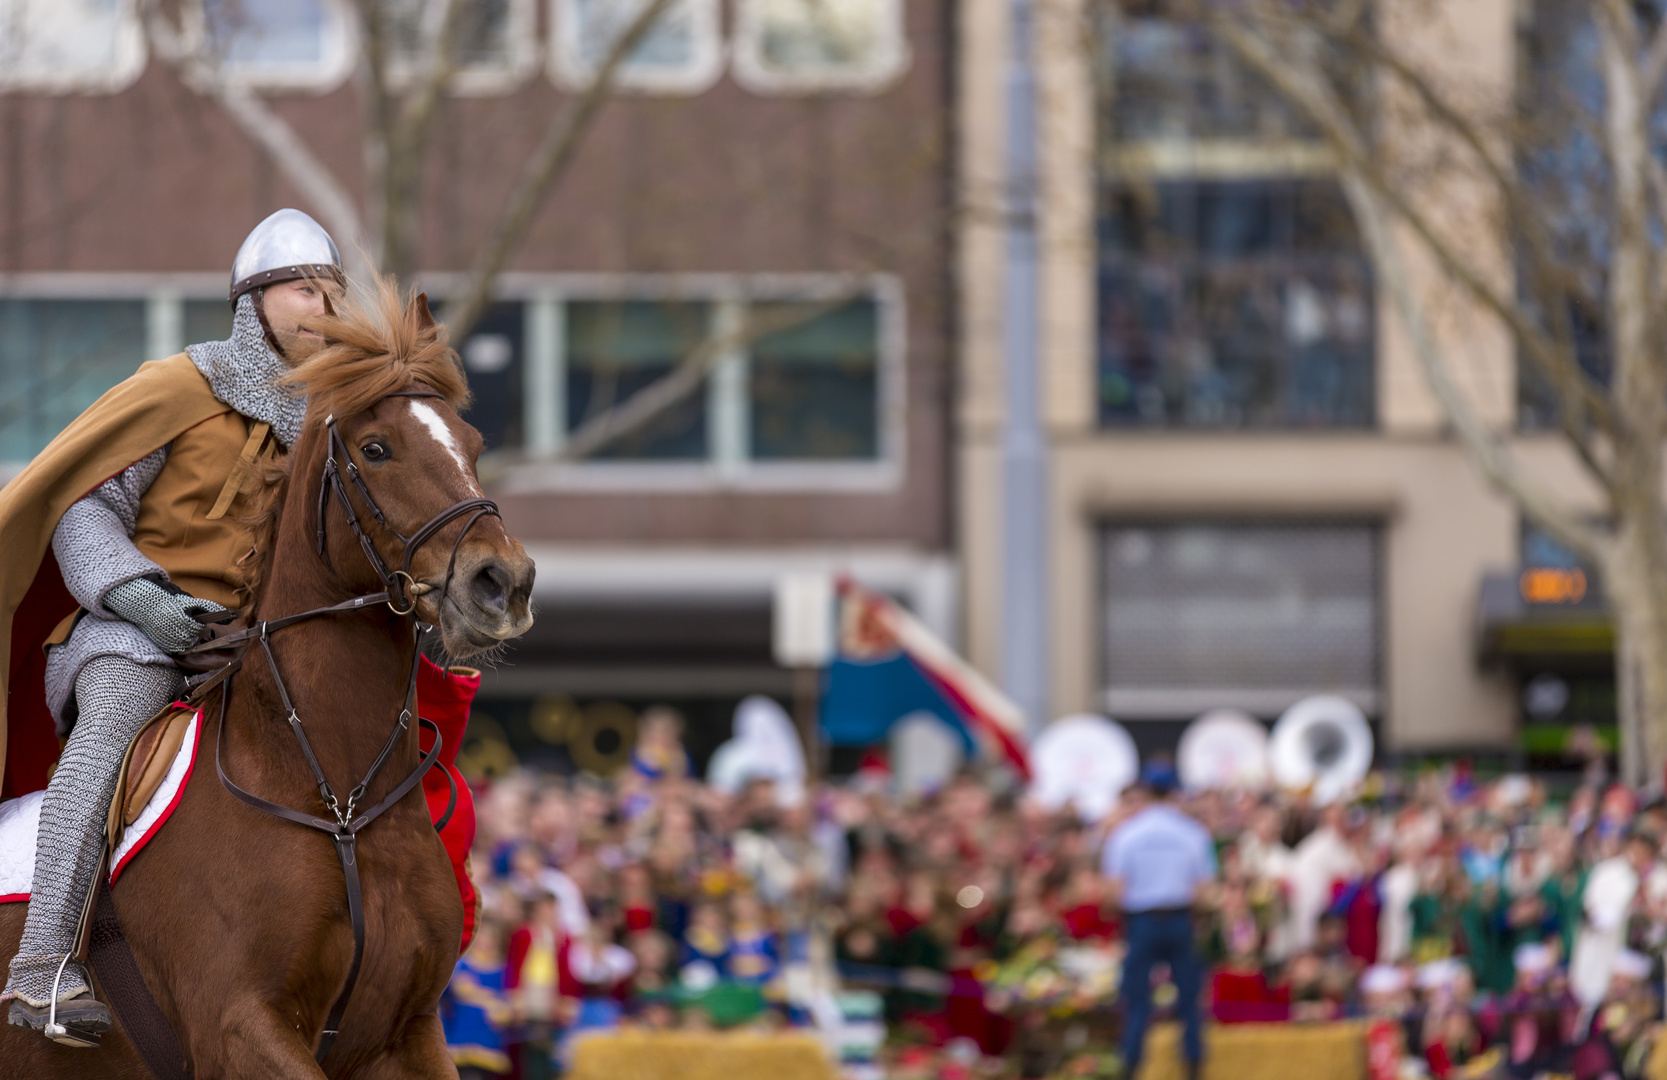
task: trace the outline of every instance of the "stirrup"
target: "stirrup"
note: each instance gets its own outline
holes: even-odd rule
[[[19,999],[12,1000],[7,1020],[11,1025],[40,1031],[52,1041],[65,1046],[91,1048],[101,1045],[101,1035],[112,1026],[111,1014],[107,1008],[90,996],[83,996],[64,1003],[55,1012],[47,1007],[36,1008]]]
[[[58,994],[63,973],[72,954],[66,953],[55,974],[49,1004],[44,1008],[33,1007],[20,998],[14,999],[8,1013],[8,1022],[13,1025],[42,1031],[47,1038],[62,1045],[78,1047],[99,1047],[102,1033],[110,1029],[113,1019],[109,1009],[94,998],[90,992],[64,1003],[61,1009]]]

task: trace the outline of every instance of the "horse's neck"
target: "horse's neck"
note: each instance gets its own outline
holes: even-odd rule
[[[410,622],[393,617],[384,605],[362,612],[317,616],[272,633],[270,642],[282,682],[327,778],[342,797],[362,778],[390,734],[403,707],[415,651]],[[342,585],[315,556],[309,525],[292,498],[279,525],[256,607],[257,618],[270,620],[338,603],[366,590]],[[230,706],[239,729],[230,740],[229,753],[244,739],[251,756],[265,760],[294,778],[293,788],[312,790],[312,774],[301,761],[268,660],[257,642],[247,650]],[[390,762],[389,775],[403,758],[415,753],[414,736]],[[385,776],[372,790],[372,796],[388,782]]]

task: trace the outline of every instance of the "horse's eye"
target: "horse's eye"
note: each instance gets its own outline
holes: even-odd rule
[[[367,461],[378,461],[386,459],[389,455],[389,451],[382,443],[370,442],[361,447],[361,452]]]

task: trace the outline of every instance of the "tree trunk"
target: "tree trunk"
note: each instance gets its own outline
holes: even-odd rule
[[[1630,783],[1662,783],[1667,762],[1667,536],[1653,499],[1643,498],[1637,512],[1622,511],[1613,548],[1603,567],[1605,584],[1615,620],[1617,637],[1615,650],[1618,724],[1622,743],[1623,779]]]

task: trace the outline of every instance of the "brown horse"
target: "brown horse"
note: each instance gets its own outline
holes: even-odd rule
[[[215,774],[217,691],[207,700],[196,766],[169,823],[124,871],[113,900],[145,982],[174,1029],[195,1078],[455,1078],[436,1008],[459,951],[463,914],[457,885],[419,787],[367,827],[356,842],[366,926],[364,962],[337,1040],[320,1066],[313,1060],[324,1022],[345,983],[354,951],[341,865],[329,836],[254,810],[233,798]],[[319,502],[328,441],[323,417],[330,413],[365,486],[387,518],[381,525],[361,500],[355,506],[372,545],[390,567],[404,558],[402,540],[449,506],[481,496],[474,467],[482,439],[456,415],[468,393],[454,356],[420,296],[406,305],[385,285],[374,298],[346,304],[341,317],[318,326],[333,344],[291,374],[309,396],[309,423],[289,459],[288,479],[276,479],[259,562],[253,618],[270,620],[384,589],[337,500]],[[325,775],[343,792],[365,775],[401,713],[415,650],[411,621],[383,606],[303,621],[269,636],[276,663]],[[429,587],[417,601],[416,617],[438,627],[448,654],[460,659],[484,653],[529,628],[533,564],[496,516],[448,521],[413,557],[410,576]],[[256,644],[232,684],[223,727],[225,773],[245,790],[308,814],[329,816],[280,703],[277,684]],[[0,1078],[150,1078],[118,1021],[97,1049],[62,1047],[31,1031],[0,1025]],[[381,799],[419,766],[418,729],[413,725],[362,799],[365,807]],[[0,907],[0,954],[15,953],[26,905]],[[326,553],[316,551],[319,513],[325,514]],[[412,388],[432,389],[437,396],[388,396]]]

